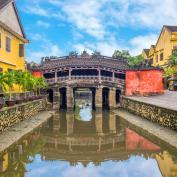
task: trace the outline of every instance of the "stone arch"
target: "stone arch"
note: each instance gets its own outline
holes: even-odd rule
[[[48,97],[48,101],[51,103],[53,103],[54,99],[54,93],[53,89],[48,89],[47,92]]]

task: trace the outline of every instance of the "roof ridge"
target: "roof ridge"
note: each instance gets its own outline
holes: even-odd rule
[[[0,0],[0,9],[1,9],[11,2],[15,1],[13,0]]]

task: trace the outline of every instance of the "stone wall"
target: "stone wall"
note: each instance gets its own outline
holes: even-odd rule
[[[136,115],[141,116],[141,117],[149,120],[163,126],[168,127],[172,129],[177,131],[177,111],[173,110],[171,110],[164,108],[152,105],[145,103],[140,102],[124,97],[122,97],[121,104],[122,107],[128,111]]]
[[[22,104],[13,106],[13,107],[4,108],[1,110],[0,111],[0,132],[4,131],[5,130],[9,127],[17,123],[26,119],[30,119],[31,117],[35,115],[39,112],[45,109],[45,99],[39,99],[41,100],[37,100]]]

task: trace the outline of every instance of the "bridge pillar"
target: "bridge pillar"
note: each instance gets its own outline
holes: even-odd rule
[[[53,90],[53,109],[59,109],[60,97],[59,88],[57,87],[56,86]]]
[[[102,110],[102,100],[103,102],[102,97],[102,87],[100,87],[96,89],[95,100],[96,110],[98,111]]]
[[[115,88],[111,88],[109,92],[109,105],[110,109],[112,109],[116,108],[116,89]]]
[[[60,126],[60,122],[59,113],[56,113],[53,117],[53,130],[54,132],[58,132],[59,134]]]
[[[74,114],[70,113],[68,113],[66,114],[67,126],[67,135],[72,135],[74,132]]]
[[[67,87],[67,111],[69,112],[74,110],[74,101],[73,88],[69,87]]]
[[[115,134],[116,132],[116,117],[114,113],[110,112],[109,119],[109,132]]]
[[[103,135],[103,121],[102,112],[95,114],[95,121],[96,133],[99,135]]]

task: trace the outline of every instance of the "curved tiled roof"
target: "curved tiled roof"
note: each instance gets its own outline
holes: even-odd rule
[[[47,58],[43,58],[42,67],[44,70],[47,69],[56,69],[66,67],[103,67],[107,68],[114,69],[124,70],[128,68],[128,65],[125,59],[114,59],[111,57],[100,56],[96,56],[90,55],[91,56],[81,57],[83,56],[71,57],[59,57]]]

